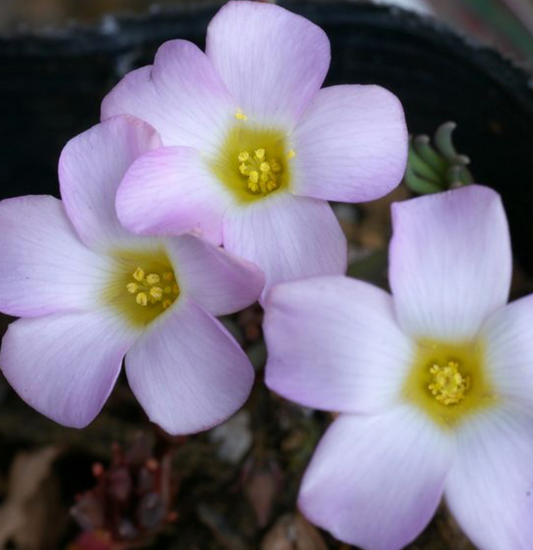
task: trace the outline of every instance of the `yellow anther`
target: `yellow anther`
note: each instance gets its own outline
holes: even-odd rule
[[[170,286],[166,286],[164,289],[164,291],[166,294],[170,294],[172,292],[172,288]]]
[[[470,377],[462,375],[458,363],[454,361],[449,361],[444,367],[437,364],[430,366],[430,373],[433,377],[432,381],[428,386],[428,388],[437,401],[445,405],[454,405],[463,400],[470,387]]]
[[[179,294],[179,289],[178,285],[174,284],[172,290],[174,294]]]
[[[296,155],[296,153],[294,149],[291,149],[287,154],[287,158],[290,160],[294,158]]]
[[[143,281],[145,274],[144,270],[140,267],[137,267],[134,273],[133,274],[133,278],[138,281],[141,282]]]
[[[238,109],[234,116],[237,120],[244,121],[244,122],[248,120],[248,117],[239,109]]]
[[[162,305],[165,310],[166,309],[172,304],[172,301],[168,299],[167,299],[162,302]]]
[[[141,306],[147,306],[148,304],[148,297],[146,293],[142,292],[136,295],[136,303]]]
[[[171,281],[175,278],[174,277],[173,273],[169,272],[164,272],[166,273],[163,273],[162,277],[164,281]]]
[[[159,283],[161,279],[159,275],[152,273],[146,277],[146,280],[149,285],[153,285]]]
[[[282,176],[283,167],[277,158],[269,158],[266,148],[257,148],[251,153],[246,150],[241,151],[237,156],[240,163],[238,167],[240,174],[248,178],[247,184],[247,189],[253,193],[265,195],[278,188],[279,186],[277,178]]]
[[[241,173],[242,174],[246,176],[250,175],[252,168],[248,165],[244,163],[243,163],[239,166],[239,170]]]
[[[135,294],[138,290],[138,285],[135,283],[128,283],[126,287],[129,293],[131,294]]]
[[[163,295],[163,289],[159,287],[152,287],[150,290],[150,296],[157,301],[157,300],[161,300]]]

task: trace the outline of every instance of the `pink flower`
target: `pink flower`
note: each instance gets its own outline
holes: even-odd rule
[[[263,268],[268,286],[278,282],[319,275],[344,273],[346,266],[346,240],[327,200],[353,202],[373,200],[390,192],[402,180],[407,156],[407,134],[403,110],[396,96],[378,86],[336,86],[320,89],[330,65],[330,44],[324,32],[309,21],[276,5],[239,1],[226,4],[209,24],[205,54],[189,41],[176,40],[165,43],[157,52],[153,66],[146,66],[127,75],[103,101],[102,119],[119,114],[132,114],[152,124],[161,135],[165,147],[152,151],[135,162],[128,172],[117,196],[118,217],[127,228],[139,234],[154,235],[178,234],[193,229],[201,230],[205,237]]]
[[[243,351],[214,316],[234,312],[255,301],[262,289],[264,279],[257,268],[190,234],[169,240],[133,236],[120,226],[114,208],[115,193],[126,169],[138,156],[161,144],[153,128],[130,117],[115,117],[70,140],[61,156],[59,170],[63,203],[50,196],[31,196],[5,200],[0,203],[0,311],[21,318],[11,325],[1,344],[0,364],[5,377],[28,404],[59,423],[74,427],[84,427],[98,414],[116,382],[124,356],[129,384],[150,418],[172,434],[194,433],[220,423],[242,405],[249,393],[253,379],[253,370]]]
[[[368,550],[398,550],[418,536],[433,516],[443,494],[451,511],[473,543],[483,550],[530,550],[533,537],[533,295],[506,305],[510,285],[512,261],[507,222],[499,196],[487,187],[471,186],[458,190],[411,200],[393,206],[394,235],[390,249],[390,280],[393,296],[364,282],[340,277],[324,277],[276,286],[267,298],[265,326],[269,355],[266,377],[268,386],[285,397],[311,407],[340,412],[319,445],[302,482],[299,505],[309,519],[342,540]]]

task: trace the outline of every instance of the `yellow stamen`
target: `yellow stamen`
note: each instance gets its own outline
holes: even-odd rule
[[[175,279],[174,274],[168,270],[161,273],[150,272],[147,276],[145,271],[142,267],[137,267],[131,276],[138,282],[130,282],[126,284],[126,288],[129,294],[135,294],[135,301],[139,306],[146,307],[150,305],[160,304],[165,293],[171,296],[164,300],[165,305],[162,309],[167,309],[179,295],[179,286],[175,283],[172,285],[168,285],[163,288],[159,286],[153,286],[158,284],[163,280],[172,283]],[[150,316],[154,317],[158,314],[155,312]]]
[[[243,163],[239,166],[239,170],[243,175],[248,176],[250,175],[252,170],[251,166],[244,163]]]
[[[146,278],[146,280],[149,285],[153,285],[159,283],[161,280],[160,276],[158,274],[150,273]]]
[[[148,305],[148,297],[146,293],[145,292],[141,292],[136,295],[136,303],[139,305],[144,307]]]
[[[287,158],[290,160],[294,158],[296,155],[296,153],[294,149],[291,149],[287,154]]]
[[[217,178],[231,190],[239,201],[246,202],[259,200],[270,193],[283,189],[289,189],[291,185],[291,170],[289,166],[289,160],[294,154],[294,150],[289,154],[290,147],[287,142],[288,136],[286,132],[271,128],[261,129],[254,125],[235,124],[221,148],[220,155],[212,159],[211,166]]]
[[[141,267],[137,267],[137,268],[134,273],[133,276],[134,279],[140,282],[142,282],[145,276],[145,272],[144,271]]]
[[[126,288],[130,294],[135,294],[138,290],[138,286],[137,284],[132,282],[132,283],[127,284]]]
[[[162,289],[159,287],[152,287],[150,290],[150,296],[156,300],[157,301],[162,299],[163,293],[163,289]]]
[[[414,350],[412,366],[404,384],[402,394],[405,399],[419,408],[438,424],[446,429],[451,428],[476,411],[493,406],[499,399],[486,368],[486,344],[482,339],[455,343],[427,340],[419,340]]]
[[[241,121],[246,122],[248,119],[247,115],[246,115],[239,109],[238,109],[234,116],[235,116],[236,119]]]
[[[273,191],[278,188],[277,175],[281,172],[282,168],[278,160],[274,158],[267,160],[267,151],[263,148],[259,148],[254,151],[253,158],[248,151],[243,151],[238,154],[238,159],[241,163],[239,166],[239,172],[248,178],[247,188],[253,193],[260,193],[265,195]]]
[[[443,367],[437,364],[431,365],[430,372],[432,376],[432,382],[427,386],[437,401],[446,405],[454,405],[463,400],[470,387],[470,377],[465,377],[461,374],[458,363],[454,361],[450,361]]]

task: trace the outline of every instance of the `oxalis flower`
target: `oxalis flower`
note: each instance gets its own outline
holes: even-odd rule
[[[192,43],[181,40],[168,41],[158,51],[153,65],[130,72],[106,97],[101,108],[103,119],[119,114],[132,114],[152,124],[161,135],[165,146],[138,159],[128,172],[117,196],[118,215],[125,227],[139,234],[156,235],[178,234],[193,229],[237,255],[249,259],[264,270],[268,284],[316,275],[344,273],[346,266],[346,240],[327,200],[357,202],[375,199],[389,193],[402,179],[407,157],[407,135],[403,110],[397,98],[379,86],[335,86],[320,90],[330,63],[330,44],[324,32],[309,21],[275,5],[240,1],[225,5],[209,24],[205,54]]]
[[[533,538],[533,295],[505,306],[510,286],[512,258],[505,215],[498,195],[487,187],[471,186],[393,205],[394,234],[390,248],[390,280],[393,296],[364,282],[340,277],[326,277],[279,285],[272,290],[266,302],[265,332],[269,351],[266,384],[281,395],[305,405],[341,413],[323,437],[302,482],[298,504],[309,519],[342,540],[369,550],[398,550],[414,539],[429,522],[443,495],[463,530],[481,550],[530,550]]]
[[[173,435],[204,430],[226,419],[247,399],[253,379],[253,370],[245,354],[214,316],[236,311],[255,301],[263,288],[263,276],[257,268],[190,234],[168,240],[133,236],[120,226],[114,210],[114,196],[126,168],[141,154],[161,144],[156,132],[145,123],[128,117],[117,117],[93,128],[70,141],[61,155],[59,171],[63,202],[49,196],[30,196],[0,201],[0,311],[22,318],[11,324],[0,348],[0,366],[9,383],[29,405],[63,425],[81,428],[90,422],[102,407],[118,377],[123,357],[130,386],[151,419]]]

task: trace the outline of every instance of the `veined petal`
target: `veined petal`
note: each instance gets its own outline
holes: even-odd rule
[[[499,195],[487,187],[472,185],[463,188],[394,204],[392,208],[394,233],[390,248],[390,281],[400,325],[413,337],[437,340],[464,341],[474,337],[488,316],[506,303],[510,287],[512,260],[509,233],[505,214]]]
[[[234,256],[226,251],[192,235],[184,235],[168,241],[167,249],[170,253],[176,269],[181,293],[188,296],[204,309],[214,316],[226,315],[240,310],[250,305],[258,299],[264,286],[264,275],[258,267],[247,261]]]
[[[328,70],[330,61],[330,45],[326,34],[318,27],[306,19],[275,5],[244,1],[233,1],[226,4],[211,21],[207,31],[206,52],[241,108],[251,121],[269,125],[281,125],[290,131],[321,86]]]
[[[152,67],[144,67],[126,75],[106,97],[102,104],[102,119],[119,114],[131,114],[149,122],[161,135],[165,145],[176,145],[193,147],[205,152],[212,153],[216,151],[236,113],[237,105],[219,75],[203,52],[192,43],[182,40],[173,40],[165,43],[159,48]]]
[[[161,145],[159,137],[151,126],[133,117],[118,116],[97,125],[69,141],[62,152],[59,164],[59,175],[62,197],[66,211],[81,238],[89,247],[105,249],[118,242],[126,242],[132,240],[132,235],[123,228],[118,220],[115,208],[115,198],[119,185],[127,170],[135,159],[144,153]]]
[[[294,192],[299,195],[346,202],[360,202],[376,199],[387,194],[401,182],[406,168],[408,144],[408,136],[403,108],[398,98],[383,88],[378,86],[342,85],[320,90],[302,117],[290,140],[297,154],[292,163],[294,174]]]
[[[412,408],[404,406],[378,416],[342,415],[331,425],[319,445],[303,479],[299,499],[299,505],[304,514],[315,524],[329,531],[340,540],[367,550],[399,550],[417,537],[431,519],[440,501],[446,477],[451,463],[452,445],[450,439],[429,420]]]
[[[533,415],[512,405],[498,409],[491,409],[464,423],[457,433],[458,453],[446,484],[445,495],[449,508],[464,531],[476,546],[485,550],[530,550],[533,537],[533,425]]]
[[[123,357],[138,336],[137,332],[128,327],[111,312],[101,310],[92,312],[57,314],[34,319],[21,319],[11,324],[3,340],[0,355],[0,366],[6,378],[23,400],[42,414],[65,426],[81,428],[90,423],[99,412],[111,391],[119,374]]]
[[[206,430],[224,421],[243,405],[249,395],[254,377],[253,369],[247,357],[235,341],[219,322],[185,297],[180,297],[170,312],[159,322],[155,321],[126,356],[126,370],[131,387],[150,419],[171,434],[188,434]]]
[[[263,297],[272,285],[292,280],[322,275],[336,275],[345,273],[347,260],[347,248],[346,239],[330,206],[324,201],[294,196],[288,193],[277,193],[270,197],[245,206],[235,205],[228,210],[224,219],[224,245],[227,250],[256,264],[264,271],[266,283]]]
[[[82,243],[70,222],[60,201],[50,196],[28,196],[0,201],[0,311],[12,316],[33,317],[67,310],[94,309],[98,297],[109,276],[110,265],[108,259],[93,252]]]
[[[116,205],[118,216],[126,228],[138,234],[149,235],[177,235],[193,230],[203,237],[217,244],[222,243],[222,218],[231,200],[211,173],[197,150],[187,147],[165,147],[147,153],[134,162],[126,174],[117,194]]]
[[[485,342],[486,350],[486,364],[490,377],[498,394],[514,400],[520,400],[533,411],[533,294],[505,306],[494,313],[488,320],[480,332],[480,338]]]
[[[284,397],[313,408],[345,412],[376,412],[397,402],[413,355],[412,344],[400,331],[396,322],[391,296],[374,286],[347,277],[322,277],[277,285],[270,292],[265,302],[264,331],[269,353],[266,369],[266,382],[269,387]]]

